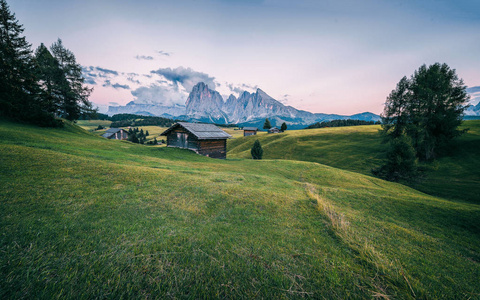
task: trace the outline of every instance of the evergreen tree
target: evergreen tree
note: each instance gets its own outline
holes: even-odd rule
[[[139,140],[136,134],[134,133],[130,134],[128,137],[128,141],[130,141],[134,143],[139,143]]]
[[[409,137],[403,134],[391,141],[387,154],[387,159],[385,164],[379,168],[372,170],[373,174],[390,181],[397,181],[401,180],[410,181],[414,180],[418,174],[416,153]]]
[[[128,132],[128,136],[129,135],[133,134],[133,132],[132,128],[129,128]]]
[[[158,144],[158,142],[156,138],[154,138],[153,144],[156,145]]]
[[[270,122],[268,118],[266,118],[263,126],[263,129],[267,129],[267,130],[271,128],[272,127]]]
[[[44,126],[54,126],[59,125],[54,118],[43,105],[35,72],[35,63],[30,46],[23,35],[24,28],[18,21],[15,16],[10,10],[8,5],[5,0],[0,0],[0,114],[13,119],[30,122]]]
[[[253,148],[252,146],[251,151],[252,159],[262,159],[263,154],[263,150],[260,143],[258,139],[254,142]]]
[[[76,61],[74,54],[63,46],[61,39],[58,39],[50,48],[53,55],[59,63],[60,69],[62,70],[66,80],[61,83],[58,87],[61,93],[62,101],[60,110],[61,116],[69,120],[77,120],[82,113],[91,113],[95,112],[91,103],[88,98],[92,90],[85,86],[84,85],[85,78],[83,78],[81,66]]]
[[[101,130],[105,128],[101,125],[98,125],[97,129],[95,130]]]
[[[57,60],[51,54],[47,47],[45,47],[43,43],[35,50],[35,57],[37,65],[37,76],[42,92],[42,98],[44,103],[44,107],[50,112],[54,114],[59,115],[61,111],[62,97],[62,93],[59,87],[66,83],[66,79]]]
[[[283,133],[286,129],[287,131],[287,126],[285,122],[283,122],[281,126],[281,130]]]
[[[146,130],[145,135],[145,136],[149,136],[149,134],[148,130]]]
[[[431,160],[438,154],[439,150],[447,146],[452,139],[464,132],[457,129],[461,122],[466,105],[469,98],[462,80],[458,78],[455,71],[445,64],[437,63],[428,67],[423,64],[409,79],[403,77],[388,97],[382,117],[382,126],[384,135],[387,140],[395,139],[405,134],[411,138],[413,146],[421,160]]]
[[[144,137],[145,135],[143,129],[140,129],[139,136],[140,137]]]

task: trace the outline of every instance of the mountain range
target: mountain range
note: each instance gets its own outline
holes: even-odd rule
[[[259,88],[253,94],[245,91],[237,98],[231,94],[225,101],[217,91],[210,89],[205,83],[201,82],[194,86],[186,101],[185,106],[178,105],[174,106],[163,106],[152,104],[136,104],[132,101],[125,106],[109,106],[108,115],[123,113],[129,113],[167,117],[192,121],[222,124],[232,124],[247,125],[261,127],[265,119],[268,118],[273,126],[278,126],[285,122],[291,129],[296,128],[300,128],[313,123],[338,119],[352,119],[370,121],[379,121],[381,116],[368,112],[348,116],[333,114],[313,113],[287,106],[276,100]]]

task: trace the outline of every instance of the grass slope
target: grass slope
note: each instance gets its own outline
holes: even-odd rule
[[[186,150],[148,147],[121,141],[104,140],[68,123],[65,129],[43,129],[0,121],[0,229],[0,299],[43,298],[297,298],[303,297],[336,299],[384,297],[403,298],[479,298],[480,258],[480,206],[473,204],[452,202],[426,195],[404,186],[310,162],[271,160],[258,161],[234,159],[216,160],[196,155]]]
[[[284,159],[317,162],[323,164],[372,176],[371,169],[382,164],[385,148],[378,133],[379,125],[372,126],[357,126],[289,131],[279,134],[237,138],[228,142],[228,157],[243,158],[251,158],[250,151],[255,139],[259,139],[264,150],[264,158],[271,159]],[[480,157],[477,152],[480,147],[480,121],[465,121],[462,128],[469,128],[468,132],[455,141],[446,156],[429,165],[424,179],[411,186],[429,194],[450,199],[480,204]]]

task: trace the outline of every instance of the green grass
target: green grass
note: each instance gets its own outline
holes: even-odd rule
[[[288,131],[284,133],[233,139],[228,142],[228,157],[245,158],[250,158],[250,150],[254,142],[258,137],[264,150],[264,158],[271,159],[284,159],[316,162],[327,165],[372,176],[371,169],[382,164],[386,145],[382,144],[378,132],[380,125],[372,126],[357,126]],[[461,128],[469,128],[468,132],[456,140],[447,154],[433,163],[426,165],[427,169],[424,178],[411,186],[423,192],[434,195],[458,201],[465,201],[473,203],[480,203],[480,156],[478,155],[480,147],[480,121],[465,121]]]
[[[316,162],[369,175],[370,170],[372,166],[380,163],[382,158],[382,151],[384,148],[378,136],[378,131],[381,126],[351,126],[347,127],[326,128],[303,130],[287,130],[286,132],[277,134],[268,134],[239,138],[228,141],[228,153],[230,157],[241,158],[251,158],[250,150],[255,140],[259,139],[264,150],[264,158],[271,159],[283,159]]]
[[[285,160],[208,159],[186,150],[142,146],[123,141],[106,140],[69,124],[64,129],[45,129],[0,121],[0,254],[0,299],[40,298],[275,298],[320,298],[333,299],[386,297],[403,299],[416,298],[480,298],[480,207],[476,204],[454,202],[420,193],[408,187],[315,163]]]
[[[99,125],[101,125],[106,128],[108,128],[112,122],[107,120],[78,120],[76,124],[82,128],[88,131],[93,131],[97,129]]]

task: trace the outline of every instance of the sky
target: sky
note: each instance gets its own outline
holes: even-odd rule
[[[94,89],[89,99],[103,110],[109,105],[124,105],[129,102],[183,105],[193,85],[202,80],[226,99],[231,94],[237,95],[243,91],[253,92],[259,88],[286,105],[316,113],[352,114],[368,111],[380,114],[386,98],[403,76],[411,76],[422,64],[447,63],[471,90],[480,85],[480,0],[294,0],[78,0],[7,0],[11,10],[25,29],[24,33],[33,50],[42,43],[48,46],[61,38],[65,47],[73,51],[79,64],[83,66],[87,84]]]

